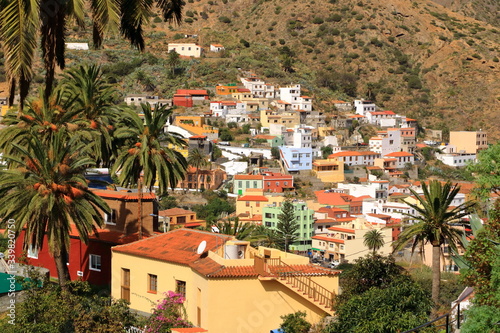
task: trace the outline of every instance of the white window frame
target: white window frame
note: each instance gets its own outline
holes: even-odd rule
[[[93,271],[97,271],[100,272],[102,266],[101,257],[100,255],[90,254],[89,257],[89,269]],[[94,262],[94,259],[99,261]],[[97,262],[98,264],[98,269],[97,266]],[[93,265],[94,264],[96,265]]]
[[[30,258],[34,259],[38,259],[39,251],[39,249],[34,249],[32,245],[30,245],[28,249],[27,257]]]
[[[117,211],[116,209],[111,209],[111,210],[110,214],[106,213],[104,213],[104,221],[106,225],[116,225]],[[113,218],[116,221],[114,222],[113,223]]]

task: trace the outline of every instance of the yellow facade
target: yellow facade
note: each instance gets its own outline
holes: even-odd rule
[[[249,214],[250,219],[255,215],[262,215],[262,209],[267,206],[281,206],[281,204],[286,198],[282,195],[264,195],[263,189],[247,189],[244,196],[241,196],[236,202],[236,215],[245,214]],[[263,200],[264,198],[268,201]]]
[[[327,183],[334,183],[343,182],[345,178],[344,177],[344,163],[336,158],[329,158],[331,159],[319,160],[314,160],[313,165],[312,171],[322,182]]]
[[[308,258],[261,247],[257,250],[248,246],[248,242],[240,242],[227,236],[187,229],[180,229],[172,232],[137,242],[142,247],[148,247],[147,241],[157,242],[153,246],[158,246],[163,238],[168,242],[169,234],[178,233],[173,235],[182,248],[178,251],[187,251],[185,255],[173,251],[169,242],[164,245],[169,254],[161,259],[148,258],[149,254],[142,255],[127,253],[127,246],[136,246],[130,244],[113,248],[112,262],[112,297],[122,298],[122,270],[128,268],[130,276],[129,291],[131,308],[145,314],[150,313],[154,303],[163,298],[163,293],[171,290],[176,291],[177,281],[184,281],[186,300],[185,304],[188,320],[210,332],[225,333],[242,332],[268,332],[279,327],[282,321],[281,316],[299,311],[305,311],[309,322],[317,322],[323,317],[334,313],[329,309],[325,309],[319,301],[310,298],[287,284],[276,274],[261,274],[257,263],[267,262],[270,267],[288,267],[294,272],[301,271],[308,281],[309,285],[318,287],[311,280],[330,291],[329,298],[338,293],[338,272],[311,265]],[[229,259],[228,246],[245,246],[240,255],[244,258]],[[200,235],[207,239],[207,251],[203,256],[195,254]],[[157,293],[148,292],[148,279],[150,274],[157,275]],[[208,238],[216,238],[215,242]]]
[[[268,127],[272,124],[280,124],[288,128],[293,128],[296,126],[300,125],[300,113],[295,111],[275,111],[267,109],[263,109],[265,110],[260,110],[260,115],[261,123],[263,127]]]
[[[218,129],[206,124],[205,123],[205,118],[202,116],[176,116],[174,125],[178,126],[196,135],[203,135],[218,134]]]

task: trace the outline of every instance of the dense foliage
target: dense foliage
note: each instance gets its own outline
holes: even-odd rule
[[[404,269],[396,265],[392,257],[383,257],[377,254],[373,254],[356,260],[354,264],[346,271],[341,274],[341,285],[343,292],[336,302],[336,320],[327,326],[323,332],[327,333],[358,332],[398,332],[416,327],[427,321],[432,304],[428,295],[418,284],[414,282]]]

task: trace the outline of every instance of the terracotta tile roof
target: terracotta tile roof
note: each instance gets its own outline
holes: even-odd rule
[[[369,213],[366,215],[374,217],[381,219],[389,219],[392,217],[389,215],[381,214],[377,214]]]
[[[378,166],[367,166],[366,169],[369,170],[384,170]]]
[[[347,102],[340,100],[333,100],[332,103],[337,104],[343,104],[347,103]]]
[[[234,236],[220,234],[185,228],[173,230],[173,231],[148,238],[137,241],[129,244],[117,246],[112,248],[113,252],[126,254],[146,258],[190,266],[201,274],[206,275],[220,269],[221,265],[206,256],[197,254],[197,248],[202,241],[206,241],[206,251],[217,251],[228,240],[234,239]]]
[[[359,115],[353,115],[349,116],[349,118],[365,118],[365,116]]]
[[[384,155],[386,157],[405,157],[414,156],[413,154],[406,152],[394,152]]]
[[[258,135],[254,136],[254,139],[262,139],[271,140],[275,138],[277,136],[269,135]]]
[[[269,199],[268,198],[264,196],[254,195],[245,195],[238,198],[238,201],[269,201]]]
[[[331,218],[327,218],[325,219],[319,219],[315,220],[314,224],[315,223],[336,223],[337,221],[335,219]]]
[[[325,241],[332,242],[336,243],[343,244],[346,242],[343,240],[330,237],[320,236],[313,236],[312,239],[315,239]]]
[[[225,266],[221,266],[220,269],[214,272],[207,275],[207,276],[212,277],[226,277],[224,278],[231,277],[256,277],[259,275],[255,270],[254,266],[231,266],[227,267]]]
[[[109,230],[110,229],[105,229],[97,228],[96,231],[98,232],[88,236],[92,240],[94,240],[109,243],[116,245],[123,244],[127,244],[138,240],[138,234],[136,233],[128,235],[124,235],[122,232]],[[71,224],[70,235],[72,237],[79,237],[78,231],[75,225]]]
[[[176,94],[180,94],[197,95],[208,95],[208,94],[207,90],[200,90],[182,89],[178,89],[176,93]]]
[[[108,199],[116,199],[126,201],[137,201],[138,199],[138,193],[136,192],[112,191],[114,190],[92,190],[95,194],[103,198]],[[156,199],[156,198],[155,194],[151,193],[143,193],[142,200],[145,201],[151,201]]]
[[[211,46],[218,47],[223,47],[223,45],[221,44],[211,44]]]
[[[158,215],[163,216],[184,215],[187,214],[194,214],[194,212],[189,210],[181,209],[183,208],[179,208],[175,207],[177,208],[166,209],[168,210],[163,210],[158,212]]]
[[[326,192],[323,190],[319,190],[321,191],[316,191],[314,192],[320,204],[339,206],[349,205],[349,204],[354,198],[353,196],[341,193],[331,192]]]
[[[235,175],[234,178],[234,180],[262,180],[262,175]]]

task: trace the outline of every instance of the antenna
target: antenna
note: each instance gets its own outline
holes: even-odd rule
[[[197,252],[197,254],[201,255],[205,250],[207,243],[204,239],[199,245],[196,252]]]

